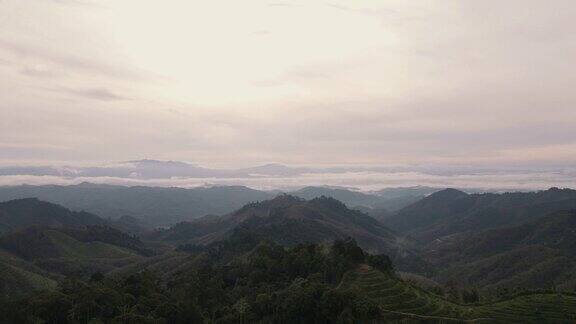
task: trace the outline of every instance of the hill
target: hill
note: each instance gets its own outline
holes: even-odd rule
[[[389,212],[393,213],[420,200],[429,195],[441,190],[440,188],[421,186],[415,186],[411,187],[396,187],[386,188],[376,191],[370,193],[379,197],[380,197],[380,202],[373,208],[378,209],[384,209]],[[378,215],[376,210],[374,215]]]
[[[74,210],[83,210],[107,218],[117,219],[124,216],[132,216],[153,226],[167,225],[186,220],[191,220],[209,214],[223,214],[231,212],[247,203],[272,198],[273,194],[240,186],[214,187],[207,187],[187,189],[181,188],[145,187],[140,186],[130,187],[84,183],[79,185],[63,186],[52,185],[38,186],[31,186],[27,185],[6,187],[0,187],[0,201],[33,197],[61,205]]]
[[[321,197],[323,196],[333,198],[342,202],[351,207],[361,206],[370,207],[374,207],[378,205],[382,199],[378,196],[342,188],[322,187],[314,187],[310,186],[288,193],[294,196],[308,200]]]
[[[19,199],[6,202],[0,203],[0,234],[25,228],[31,226],[69,227],[80,227],[88,225],[103,225],[107,222],[95,215],[84,212],[75,212],[58,205],[46,202],[33,198],[26,199]]]
[[[486,290],[500,288],[512,289],[516,287],[531,288],[546,288],[553,287],[564,290],[576,289],[576,229],[576,210],[555,212],[521,225],[511,226],[452,236],[433,242],[425,251],[427,260],[438,267],[437,279],[443,282],[451,281],[462,284],[479,286]]]
[[[29,262],[46,271],[71,276],[85,276],[95,272],[107,272],[135,261],[149,253],[139,240],[112,228],[103,226],[90,226],[81,229],[75,228],[63,228],[31,227],[15,232],[0,237],[0,249]]]
[[[252,189],[241,186],[224,186],[189,188],[191,189],[136,186],[132,187],[83,183],[78,185],[62,186],[55,185],[33,186],[28,185],[0,187],[0,201],[28,198],[35,198],[61,205],[74,210],[83,210],[113,220],[126,216],[134,218],[152,226],[164,226],[183,221],[189,221],[210,214],[220,215],[229,213],[251,202],[261,201],[273,198],[276,193]],[[323,196],[335,198],[350,207],[361,207],[372,216],[379,217],[389,212],[394,212],[422,198],[427,194],[438,189],[425,187],[391,188],[372,193],[367,193],[341,188],[317,187],[307,187],[288,193],[306,199],[311,199]]]
[[[571,294],[545,293],[528,293],[521,295],[507,298],[498,302],[486,303],[462,304],[451,302],[442,297],[422,290],[402,281],[391,274],[383,273],[365,265],[356,270],[348,272],[344,277],[340,288],[356,287],[362,291],[379,305],[384,321],[412,322],[449,323],[475,322],[480,323],[572,323],[576,318],[576,296]]]
[[[261,239],[267,240],[287,246],[292,246],[302,243],[327,243],[337,239],[351,237],[355,239],[361,247],[372,253],[386,253],[394,259],[400,268],[408,268],[417,272],[424,272],[426,267],[416,255],[411,241],[399,236],[374,219],[358,211],[349,209],[342,203],[332,198],[323,197],[306,200],[288,195],[280,195],[274,199],[246,205],[235,212],[224,216],[209,216],[193,222],[180,223],[166,230],[157,231],[146,238],[154,240],[160,240],[177,244],[207,244],[224,239],[238,232],[248,232],[256,235]]]
[[[56,289],[58,276],[53,275],[22,259],[0,248],[0,296],[11,298],[18,298],[30,293],[48,289],[48,290]]]
[[[455,189],[447,189],[434,193],[415,203],[400,210],[397,214],[386,218],[385,225],[393,229],[406,234],[418,240],[427,242],[454,234],[525,223],[543,216],[551,212],[576,208],[576,190],[552,188],[544,191],[529,192],[469,194]]]
[[[439,190],[438,188],[424,187],[420,186],[410,187],[386,188],[378,191],[368,192],[361,192],[343,188],[325,187],[314,187],[306,187],[296,191],[289,192],[289,194],[309,200],[309,199],[318,198],[323,196],[333,198],[345,203],[348,207],[360,210],[379,220],[383,220],[403,208],[411,204],[416,202],[430,194]]]
[[[260,240],[258,233],[234,230],[225,239],[182,252],[173,252],[143,260],[101,276],[93,276],[90,280],[66,282],[53,292],[35,294],[23,299],[0,299],[1,322],[11,323],[42,322],[80,322],[84,321],[152,323],[163,322],[202,323],[365,323],[375,322],[398,323],[570,323],[576,319],[576,294],[549,292],[526,292],[506,295],[495,302],[477,301],[479,297],[466,302],[422,289],[397,277],[389,257],[382,255],[372,255],[364,252],[353,239],[338,240],[330,244],[299,244],[288,247]],[[335,203],[329,198],[307,201],[283,195],[276,200],[245,206],[244,213],[250,221],[252,212],[262,212],[258,218],[274,217],[265,212],[266,206],[277,206],[291,211],[296,202],[305,206],[316,203],[326,206]],[[289,213],[298,220],[302,215]]]

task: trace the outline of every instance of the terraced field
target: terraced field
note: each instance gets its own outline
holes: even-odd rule
[[[447,321],[461,319],[461,309],[460,305],[455,304],[436,296],[414,287],[394,277],[372,269],[359,269],[359,270],[347,273],[341,286],[343,288],[354,285],[366,292],[368,296],[376,300],[381,306],[382,311],[386,319],[390,320],[404,318],[427,319],[435,319]]]
[[[534,294],[523,296],[500,302],[481,306],[475,306],[467,316],[474,317],[488,317],[494,319],[498,323],[576,323],[576,296],[550,293],[551,294]]]
[[[410,285],[393,276],[369,268],[365,267],[346,274],[341,284],[342,288],[355,286],[362,290],[381,305],[383,316],[386,321],[446,323],[468,322],[479,323],[576,323],[576,296],[559,294],[531,294],[496,303],[481,305],[462,305],[454,303]]]

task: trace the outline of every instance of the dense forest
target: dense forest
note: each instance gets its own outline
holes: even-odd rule
[[[121,278],[116,278],[94,273],[88,281],[71,279],[63,281],[56,291],[44,292],[19,300],[5,300],[1,303],[4,323],[84,323],[91,322],[122,323],[200,323],[204,322],[233,323],[306,323],[361,322],[379,317],[378,305],[354,288],[341,289],[337,287],[344,274],[362,263],[366,263],[386,273],[392,273],[392,264],[386,256],[374,256],[364,253],[353,240],[337,241],[330,247],[314,244],[303,244],[288,249],[276,244],[258,240],[253,236],[240,233],[225,241],[189,253],[193,264],[173,277],[169,282],[163,282],[153,273],[145,271]]]
[[[576,230],[575,191],[552,188],[541,193],[469,194],[452,189],[438,191],[385,217],[376,219],[331,197],[321,196],[309,200],[281,193],[272,199],[249,203],[230,213],[219,216],[213,215],[163,228],[151,229],[131,215],[109,220],[87,212],[79,212],[36,199],[21,199],[0,203],[0,225],[4,232],[0,237],[0,323],[390,323],[434,323],[471,321],[477,323],[572,323],[576,318],[576,263],[575,254]]]

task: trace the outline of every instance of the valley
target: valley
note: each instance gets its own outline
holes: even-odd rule
[[[36,198],[24,198],[0,203],[0,221],[3,231],[0,241],[0,269],[3,275],[0,290],[5,302],[31,302],[31,294],[62,292],[68,281],[75,280],[91,285],[105,280],[112,290],[119,290],[123,281],[133,277],[150,276],[158,281],[155,289],[167,298],[180,298],[168,287],[191,275],[197,280],[222,280],[218,289],[223,296],[241,296],[255,319],[270,315],[254,314],[262,284],[269,296],[287,295],[299,279],[305,292],[312,282],[347,297],[339,302],[348,305],[335,313],[357,319],[378,319],[382,321],[485,322],[569,322],[574,319],[576,278],[576,215],[572,207],[576,202],[576,191],[556,188],[538,192],[470,194],[453,189],[437,190],[400,209],[391,209],[386,218],[366,215],[366,208],[375,208],[380,200],[371,195],[339,189],[306,188],[297,192],[305,198],[290,194],[281,194],[252,202],[222,215],[209,215],[157,228],[146,222],[149,218],[130,215],[114,218],[102,218],[92,213],[71,210]],[[347,257],[332,270],[323,269],[315,262],[334,262],[334,253]],[[208,321],[207,304],[195,299],[196,315]],[[152,323],[160,314],[138,311],[129,316],[148,316]],[[291,253],[302,253],[296,258],[272,265]],[[237,197],[239,188],[217,189]],[[346,313],[358,306],[359,300],[364,300],[364,310]],[[354,209],[335,198],[351,200]],[[54,188],[59,194],[74,188]],[[155,192],[153,188],[138,191]],[[405,194],[414,197],[411,189]],[[222,306],[213,306],[219,313]],[[281,278],[268,277],[274,273]]]

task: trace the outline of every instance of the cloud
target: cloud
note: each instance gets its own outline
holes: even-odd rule
[[[324,185],[357,188],[364,191],[378,190],[383,188],[422,185],[442,188],[449,187],[490,190],[528,190],[547,189],[553,186],[571,188],[576,188],[576,173],[570,174],[554,171],[530,172],[532,171],[506,173],[500,172],[473,174],[432,175],[419,172],[410,171],[389,173],[379,172],[316,173],[289,177],[228,178],[188,178],[150,179],[140,179],[113,177],[69,177],[22,175],[0,176],[0,185],[14,185],[27,184],[32,185],[55,184],[68,185],[86,182],[106,184],[138,186],[187,187],[195,187],[207,185],[244,185],[258,189],[279,189],[288,190],[310,186],[317,186]]]
[[[271,7],[287,7],[287,8],[291,7],[295,7],[298,5],[293,3],[287,2],[274,2],[272,3],[268,3],[268,6]]]
[[[210,165],[250,165],[273,161],[291,164],[352,165],[428,164],[500,166],[505,165],[568,165],[576,163],[575,146],[576,100],[576,75],[571,72],[576,42],[568,31],[574,28],[575,2],[562,0],[551,6],[540,1],[444,1],[434,4],[424,1],[331,1],[281,2],[175,1],[169,6],[156,2],[102,0],[103,10],[80,10],[76,0],[50,1],[8,0],[5,13],[12,17],[0,31],[0,87],[3,91],[0,103],[0,136],[3,142],[29,146],[2,150],[2,159],[99,161],[126,160],[144,157],[193,161]],[[33,146],[38,143],[70,148],[62,151]],[[297,5],[297,10],[280,9]]]
[[[99,88],[77,89],[69,89],[60,88],[56,89],[52,89],[52,91],[64,93],[69,94],[83,98],[96,100],[109,101],[129,100],[129,98],[115,93],[108,89],[104,88]]]
[[[102,8],[102,6],[94,1],[80,0],[46,0],[60,5],[62,5],[75,6],[93,8]]]
[[[88,58],[77,56],[69,53],[65,53],[45,47],[39,47],[32,44],[28,44],[4,39],[0,39],[0,50],[9,52],[20,59],[31,59],[40,62],[46,66],[53,66],[66,72],[87,73],[94,74],[131,81],[145,81],[143,80],[153,81],[154,79],[151,74],[133,69],[128,69],[112,65]]]

